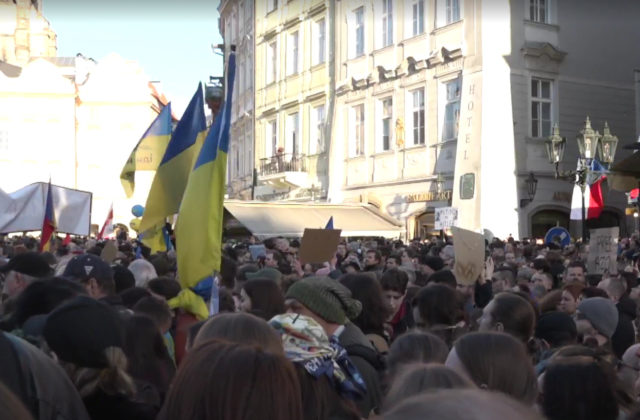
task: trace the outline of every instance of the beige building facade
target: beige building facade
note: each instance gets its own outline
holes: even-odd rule
[[[333,85],[330,76],[332,64],[329,60],[328,28],[330,24],[329,2],[318,0],[293,0],[288,2],[273,0],[255,3],[255,119],[254,136],[256,179],[254,198],[260,200],[293,200],[312,201],[326,198],[328,190],[328,163],[327,118]]]
[[[57,37],[46,18],[42,14],[42,5],[40,0],[0,0],[0,61],[15,65],[25,65],[31,59],[35,57],[55,57],[57,50]]]
[[[255,90],[254,163],[258,173],[255,200],[326,200],[333,203],[369,203],[406,225],[405,238],[435,235],[434,214],[437,207],[455,207],[458,211],[458,226],[477,231],[489,230],[498,237],[541,237],[551,226],[562,225],[579,235],[579,226],[569,220],[573,184],[555,178],[553,166],[547,162],[544,142],[556,122],[569,142],[560,170],[575,169],[578,153],[574,138],[588,116],[600,132],[606,120],[620,140],[617,158],[626,156],[622,146],[637,139],[634,69],[640,68],[640,54],[635,46],[640,30],[630,17],[640,15],[640,4],[617,0],[603,10],[598,0],[570,1],[548,0],[389,0],[293,1],[272,0],[255,3]],[[589,222],[590,227],[620,225],[625,233],[625,195],[605,188],[605,210],[601,219]],[[532,174],[538,181],[534,197],[530,197],[527,180]],[[325,137],[321,139],[317,109],[322,106]]]
[[[254,56],[254,45],[255,33],[254,28],[255,2],[251,0],[224,0],[219,7],[221,33],[224,39],[224,48],[227,53],[231,50],[232,46],[236,48],[236,72],[233,98],[230,135],[233,140],[230,144],[228,159],[228,198],[247,200],[251,199],[255,161],[254,135],[255,113],[254,103],[255,99],[254,79],[255,75]]]

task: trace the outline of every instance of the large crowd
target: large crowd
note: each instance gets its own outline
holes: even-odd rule
[[[153,420],[213,420],[504,419],[595,420],[640,419],[640,349],[637,320],[640,297],[639,274],[640,239],[637,235],[619,240],[616,270],[598,276],[585,268],[589,245],[578,242],[562,248],[559,244],[497,239],[486,240],[484,271],[471,286],[456,279],[454,236],[404,242],[367,238],[339,243],[331,262],[307,265],[299,260],[300,240],[280,238],[226,242],[219,272],[190,289],[181,289],[174,251],[152,254],[140,242],[118,235],[116,255],[105,258],[105,241],[86,238],[63,244],[60,240],[51,252],[37,252],[37,240],[28,236],[0,237],[0,277],[3,297],[0,324],[0,419],[28,420]]]

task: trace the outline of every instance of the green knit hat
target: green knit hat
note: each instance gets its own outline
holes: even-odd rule
[[[345,287],[337,281],[327,277],[308,277],[294,283],[288,290],[286,294],[286,299],[294,299],[303,305],[326,321],[336,324],[345,325],[348,319],[354,319],[359,315],[362,309],[362,305],[359,301],[352,298],[350,290]]]

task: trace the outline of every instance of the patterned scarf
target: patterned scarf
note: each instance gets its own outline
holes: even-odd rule
[[[270,323],[281,335],[286,356],[293,362],[302,365],[307,372],[316,379],[324,375],[329,378],[332,384],[341,396],[350,399],[361,399],[366,392],[366,387],[360,373],[350,360],[345,349],[339,343],[337,337],[333,336],[329,339],[321,326],[313,319],[302,315],[286,313],[273,318]]]

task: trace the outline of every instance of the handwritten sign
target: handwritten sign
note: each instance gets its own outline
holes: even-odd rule
[[[299,254],[301,262],[306,263],[322,263],[331,261],[336,252],[340,239],[341,229],[312,229],[306,228],[302,238]]]
[[[435,208],[435,229],[440,230],[453,227],[457,225],[458,213],[457,208],[448,207]]]
[[[602,274],[614,272],[616,268],[616,261],[619,231],[619,227],[612,227],[610,228],[603,228],[590,230],[589,252],[587,260],[587,269],[590,274]]]
[[[473,285],[479,277],[483,274],[484,268],[485,242],[483,235],[475,232],[459,228],[453,226],[452,231],[454,244],[455,262],[453,270],[458,283],[466,285]]]

